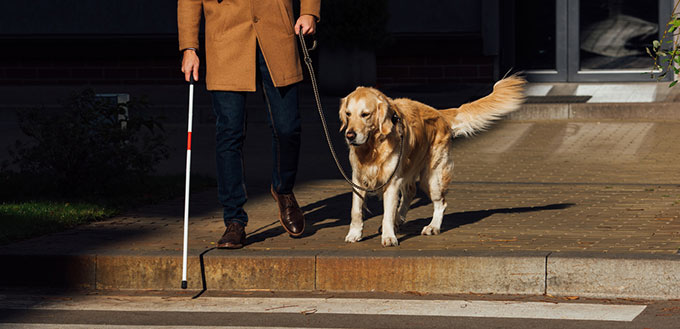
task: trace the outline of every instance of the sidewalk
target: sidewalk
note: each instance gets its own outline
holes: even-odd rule
[[[680,121],[626,120],[601,120],[503,121],[475,137],[456,140],[455,174],[447,196],[448,204],[440,236],[420,236],[420,229],[429,222],[433,206],[423,194],[416,198],[408,215],[409,220],[398,235],[400,246],[386,249],[380,246],[381,200],[370,199],[363,240],[352,245],[343,242],[349,226],[350,190],[334,167],[317,121],[304,121],[304,139],[296,195],[308,218],[305,235],[299,239],[290,239],[278,222],[276,207],[269,194],[270,134],[262,121],[251,122],[245,146],[249,200],[246,209],[250,216],[246,248],[239,250],[211,250],[224,229],[214,189],[191,195],[189,289],[227,290],[260,289],[304,291],[372,291],[454,293],[543,294],[577,296],[674,299],[680,296]],[[99,289],[180,289],[183,199],[165,203],[141,208],[115,218],[57,234],[5,246],[0,249],[0,260],[6,269],[0,276],[3,286],[44,285]],[[212,131],[195,132],[194,164],[213,167]],[[347,169],[346,150],[339,136],[336,117],[329,117],[330,130]]]

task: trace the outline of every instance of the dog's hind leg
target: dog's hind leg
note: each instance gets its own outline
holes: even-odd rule
[[[398,212],[398,216],[396,219],[396,225],[397,231],[400,226],[406,222],[406,217],[407,213],[410,209],[410,205],[414,197],[416,192],[415,183],[410,183],[412,184],[404,183],[400,191],[401,196],[400,197]]]
[[[344,241],[351,243],[355,242],[360,241],[362,237],[363,227],[363,209],[364,201],[366,196],[366,192],[359,190],[355,189],[352,194],[353,195],[351,213],[351,219],[350,228],[348,233]]]
[[[442,161],[439,165],[426,175],[424,175],[427,182],[426,187],[434,207],[433,216],[430,224],[424,227],[421,232],[422,235],[434,235],[439,234],[443,218],[443,215],[447,205],[445,198],[453,167],[453,162],[449,157],[447,161]]]

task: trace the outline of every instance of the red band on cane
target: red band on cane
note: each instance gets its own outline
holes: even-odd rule
[[[190,132],[188,132],[187,148],[187,150],[191,150],[191,139],[192,133]]]

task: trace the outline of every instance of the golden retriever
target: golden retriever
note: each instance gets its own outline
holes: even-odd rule
[[[453,138],[457,136],[467,136],[484,129],[495,119],[518,108],[524,99],[523,90],[524,80],[516,75],[497,81],[490,95],[456,108],[439,110],[419,102],[404,98],[391,99],[375,88],[360,87],[341,100],[339,115],[349,149],[349,157],[352,169],[352,179],[355,184],[370,189],[378,187],[387,181],[397,166],[395,175],[382,190],[384,209],[381,242],[384,247],[399,245],[394,231],[406,220],[406,215],[416,191],[416,181],[424,192],[428,194],[434,205],[432,221],[423,228],[421,235],[439,234],[446,205],[445,196],[451,178],[454,164],[452,156]],[[362,238],[363,222],[362,213],[366,191],[354,190],[351,212],[351,223],[345,242],[357,242]],[[403,152],[399,160],[400,142],[403,133]]]

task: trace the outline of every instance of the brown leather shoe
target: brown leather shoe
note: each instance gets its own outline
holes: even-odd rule
[[[293,193],[287,194],[277,194],[272,185],[271,192],[279,207],[279,220],[286,231],[293,237],[298,237],[302,235],[305,227],[305,221],[304,216],[297,202]]]
[[[224,249],[237,249],[242,248],[245,243],[246,237],[244,226],[235,222],[231,222],[227,227],[223,235],[217,244],[217,248]]]

